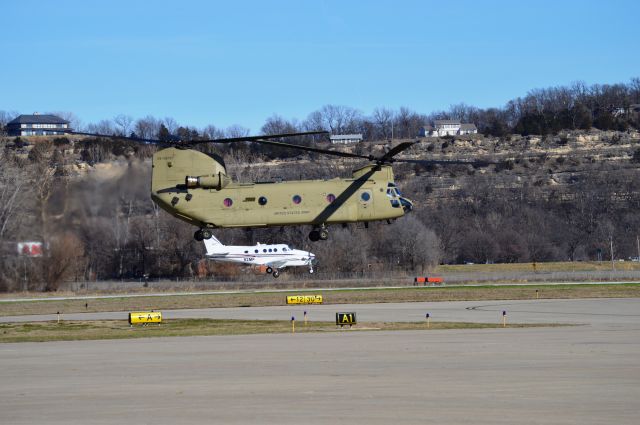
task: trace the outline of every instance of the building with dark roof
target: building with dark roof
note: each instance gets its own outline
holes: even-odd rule
[[[351,134],[335,135],[331,135],[330,138],[331,143],[335,144],[337,143],[341,144],[356,143],[361,142],[363,139],[363,135],[360,133],[356,134]]]
[[[20,115],[6,125],[8,135],[13,136],[57,135],[63,135],[65,132],[73,130],[69,127],[69,121],[63,119],[54,115],[42,115],[36,113],[32,115]]]

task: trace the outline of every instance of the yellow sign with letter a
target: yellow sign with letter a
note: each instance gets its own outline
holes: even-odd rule
[[[156,312],[152,311],[150,312],[133,312],[129,313],[129,323],[132,324],[162,323],[162,312]]]
[[[296,296],[287,296],[286,300],[287,304],[323,304],[323,299],[322,295],[298,295]]]

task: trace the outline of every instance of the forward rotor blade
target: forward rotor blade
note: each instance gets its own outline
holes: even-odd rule
[[[337,156],[351,158],[361,158],[369,160],[375,160],[374,156],[356,154],[344,152],[316,148],[292,144],[282,142],[278,142],[256,139],[258,140],[252,140],[252,142],[268,145],[276,146],[289,149],[294,149],[304,151],[314,152],[322,154],[332,155]]]
[[[394,160],[392,158],[399,153],[407,149],[415,144],[415,142],[403,142],[391,149],[381,157],[375,161],[379,163],[393,162]]]
[[[424,165],[462,165],[483,166],[494,165],[498,164],[497,162],[487,161],[473,161],[451,160],[424,160],[402,159],[395,159],[394,162],[414,163]]]

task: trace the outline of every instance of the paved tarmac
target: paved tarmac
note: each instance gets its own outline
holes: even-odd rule
[[[332,320],[336,311],[356,311],[360,320],[421,320],[427,310],[435,320],[478,321],[498,321],[504,309],[510,322],[583,323],[579,327],[383,332],[355,332],[347,330],[335,333],[166,338],[127,340],[0,344],[0,424],[112,424],[116,423],[169,424],[229,423],[234,424],[470,424],[637,424],[640,398],[640,299],[602,299],[594,300],[553,300],[396,304],[308,307],[310,319]],[[300,314],[303,308],[271,307],[164,312],[169,317],[196,317],[279,318],[283,315]]]

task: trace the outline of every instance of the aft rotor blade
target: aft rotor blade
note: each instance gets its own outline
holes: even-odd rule
[[[108,138],[127,140],[152,144],[174,145],[181,146],[187,146],[206,143],[230,143],[244,141],[258,141],[266,139],[271,139],[311,135],[329,134],[325,131],[318,131],[294,133],[277,134],[257,136],[249,136],[230,138],[211,139],[203,140],[190,141],[170,140],[164,141],[157,139],[152,139],[136,137],[116,135],[111,135],[85,132],[67,131],[62,131],[59,129],[54,130],[43,130],[46,132],[64,132],[65,134],[80,135]]]
[[[277,134],[257,136],[249,136],[229,138],[212,139],[188,141],[183,144],[191,145],[207,143],[229,143],[245,141],[254,142],[259,142],[264,140],[282,138],[301,136],[314,135],[325,135],[330,133],[326,131],[311,131],[309,132],[287,133],[281,134]]]
[[[97,137],[117,139],[128,140],[137,142],[141,142],[149,144],[168,144],[166,145],[176,144],[176,141],[163,141],[156,139],[151,139],[135,137],[118,135],[111,135],[94,133],[84,132],[68,131],[64,131],[64,129],[54,129],[56,130],[43,129],[42,132],[57,133],[61,133],[75,135],[79,135]]]

